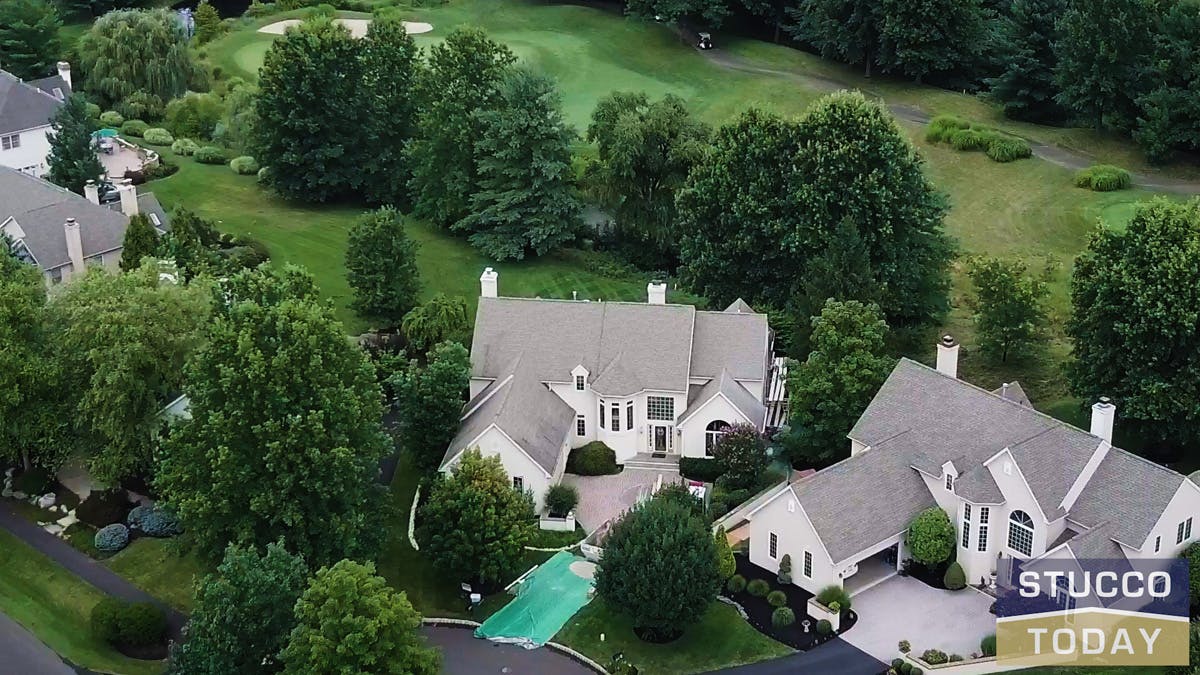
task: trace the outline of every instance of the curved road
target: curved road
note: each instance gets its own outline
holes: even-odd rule
[[[0,612],[0,652],[3,656],[3,667],[5,672],[45,675],[75,675],[75,671],[64,663],[58,655],[15,621]]]

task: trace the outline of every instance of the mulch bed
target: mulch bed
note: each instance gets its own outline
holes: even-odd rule
[[[947,590],[944,581],[944,577],[946,570],[949,566],[948,562],[931,568],[913,561],[906,561],[901,574],[914,578],[931,587],[941,590]]]
[[[775,609],[767,601],[766,597],[756,597],[745,591],[733,594],[724,588],[722,594],[741,605],[747,615],[748,622],[758,631],[797,650],[806,651],[827,641],[835,636],[821,636],[816,633],[816,619],[807,615],[807,602],[813,595],[795,584],[780,585],[774,574],[755,565],[744,555],[734,555],[738,573],[749,581],[759,579],[766,581],[773,590],[782,590],[787,597],[787,606],[795,612],[796,622],[792,625],[778,630],[772,625],[771,616]],[[842,617],[840,634],[853,626],[858,616],[851,611]],[[810,623],[806,633],[803,625],[806,618]]]
[[[130,658],[141,660],[151,660],[155,661],[164,659],[168,656],[169,650],[168,645],[164,642],[150,645],[130,645],[123,643],[116,643],[112,645],[118,652]]]

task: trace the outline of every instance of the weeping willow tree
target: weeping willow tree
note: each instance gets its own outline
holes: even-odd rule
[[[101,17],[79,42],[79,51],[86,78],[86,90],[107,107],[119,102],[136,93],[156,97],[164,103],[186,92],[194,66],[183,27],[172,13],[163,9],[153,10],[123,10],[110,12]]]

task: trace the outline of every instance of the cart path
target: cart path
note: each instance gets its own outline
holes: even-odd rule
[[[700,51],[709,61],[720,67],[733,71],[782,77],[807,88],[822,92],[829,92],[856,87],[852,84],[826,77],[766,67],[746,58],[729,54],[718,49]],[[1082,153],[1022,137],[1029,143],[1034,156],[1069,170],[1078,170],[1086,168],[1097,162],[1095,158]],[[1134,186],[1148,190],[1185,195],[1200,195],[1200,180],[1192,181],[1138,172],[1131,172]],[[927,124],[933,116],[917,106],[890,103],[886,106],[892,114],[899,119],[916,124]],[[866,90],[866,94],[881,99],[885,98],[877,93]]]

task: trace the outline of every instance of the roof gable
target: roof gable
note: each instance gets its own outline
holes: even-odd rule
[[[0,133],[17,132],[48,125],[62,103],[52,95],[28,83],[23,82],[8,72],[0,70]]]
[[[711,380],[693,397],[686,411],[680,417],[678,422],[681,426],[690,417],[718,396],[722,396],[752,424],[761,431],[765,422],[766,408],[743,386],[734,379],[727,370],[722,370],[720,376]]]

